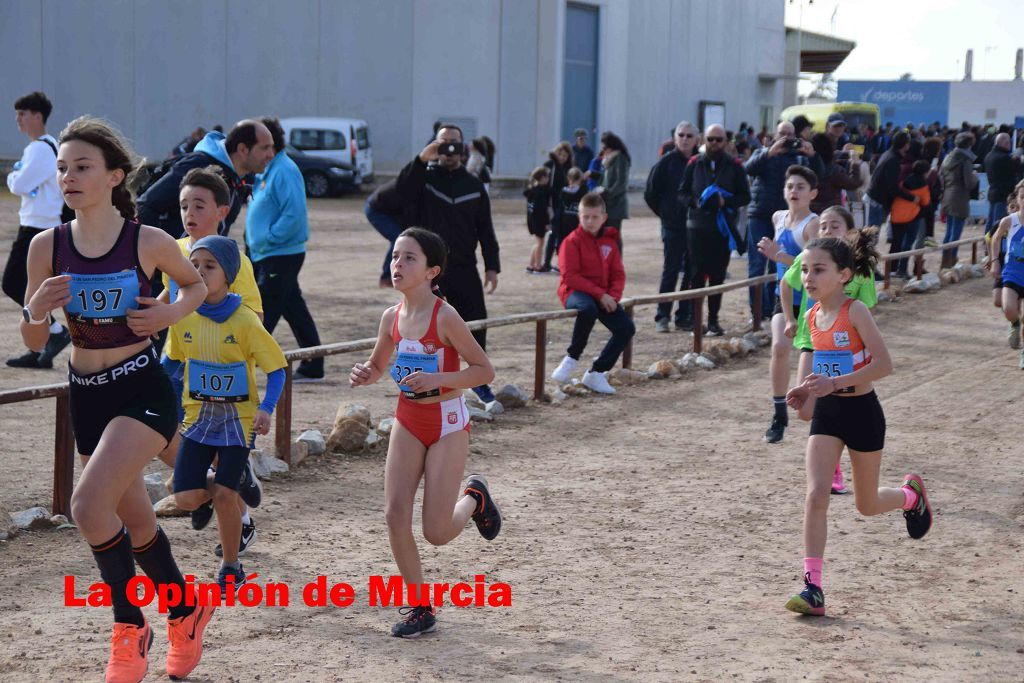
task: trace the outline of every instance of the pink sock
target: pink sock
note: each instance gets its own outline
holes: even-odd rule
[[[804,558],[804,570],[805,574],[809,575],[809,581],[820,588],[822,586],[823,558],[812,558]]]
[[[905,510],[912,510],[917,504],[919,498],[919,494],[909,486],[904,486],[902,489],[904,496],[904,503],[902,509]]]
[[[841,480],[843,476],[843,475],[840,463],[837,463],[834,476],[840,479]]]

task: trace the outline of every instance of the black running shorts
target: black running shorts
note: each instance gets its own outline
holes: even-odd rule
[[[156,350],[152,346],[106,370],[86,375],[79,374],[69,365],[69,389],[72,423],[78,452],[83,455],[92,455],[108,423],[116,417],[125,416],[136,420],[151,428],[170,442],[179,425],[177,404],[169,378],[160,366]]]
[[[864,452],[880,451],[884,448],[885,432],[885,419],[883,410],[875,392],[871,392],[858,396],[839,396],[834,394],[816,399],[810,427],[810,435],[827,435],[840,439],[850,450]]]

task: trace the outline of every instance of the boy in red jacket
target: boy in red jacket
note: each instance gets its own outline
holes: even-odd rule
[[[587,343],[595,321],[599,320],[613,335],[582,380],[583,385],[597,393],[614,394],[615,390],[608,382],[606,374],[615,364],[623,350],[636,331],[631,318],[619,304],[626,278],[618,243],[618,231],[612,227],[603,227],[607,216],[604,202],[600,194],[591,192],[582,198],[579,205],[580,225],[562,241],[559,251],[560,281],[558,295],[564,306],[578,311],[567,355],[552,374],[552,379],[562,384],[569,382]]]

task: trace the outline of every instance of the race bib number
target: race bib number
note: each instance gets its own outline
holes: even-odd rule
[[[190,398],[206,402],[219,403],[231,403],[247,401],[249,397],[247,364],[243,362],[222,364],[189,359],[188,364],[188,382]]]
[[[417,399],[436,396],[440,396],[440,389],[435,389],[430,391],[417,394],[410,388],[402,383],[405,378],[415,372],[434,373],[438,372],[438,360],[436,354],[424,354],[405,352],[400,352],[397,357],[390,373],[392,377],[406,397]]]
[[[66,307],[67,314],[76,321],[98,326],[125,323],[128,309],[137,309],[136,297],[140,294],[139,282],[135,272],[130,269],[118,273],[102,274],[82,274],[66,273],[71,276],[70,286],[71,300]]]
[[[817,351],[813,352],[813,361],[812,370],[814,374],[826,377],[833,378],[853,373],[853,354],[849,351]],[[849,393],[853,391],[854,387],[848,387],[838,391],[837,393]]]

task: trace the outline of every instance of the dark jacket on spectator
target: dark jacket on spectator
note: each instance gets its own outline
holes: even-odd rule
[[[1020,177],[1021,166],[1020,161],[1011,156],[1010,152],[1002,148],[993,146],[984,159],[984,166],[989,185],[987,198],[990,203],[997,202],[1005,202]]]
[[[230,189],[230,209],[220,229],[220,234],[226,234],[238,215],[249,194],[250,189],[236,172],[224,147],[225,134],[214,131],[206,135],[197,145],[195,151],[177,158],[172,167],[139,197],[137,203],[137,215],[142,224],[159,227],[176,239],[184,234],[179,205],[180,184],[186,174],[192,169],[215,165],[222,169],[222,174]]]
[[[448,247],[448,265],[452,267],[476,266],[476,248],[480,244],[486,271],[500,271],[499,249],[493,226],[489,198],[480,180],[461,166],[452,172],[438,165],[429,166],[417,156],[400,171],[396,184],[398,193],[412,210],[413,220],[419,225],[439,235]]]
[[[970,149],[955,148],[945,158],[940,167],[943,186],[942,199],[942,207],[944,212],[953,217],[966,219],[969,215],[970,196],[974,188],[978,183],[978,178],[973,169],[975,154]]]
[[[735,158],[723,153],[717,160],[713,160],[704,153],[691,157],[685,169],[684,176],[679,189],[679,198],[681,203],[687,210],[687,230],[717,230],[718,201],[714,198],[701,207],[697,206],[702,194],[707,187],[714,184],[732,193],[732,197],[725,200],[725,206],[732,209],[726,216],[737,243],[742,246],[743,241],[736,228],[739,209],[750,202],[751,194],[746,174],[742,162]]]
[[[902,158],[894,149],[890,148],[880,158],[872,174],[868,190],[870,198],[884,207],[887,213],[891,208],[892,202],[897,196],[913,201],[913,196],[899,185]]]
[[[826,168],[824,176],[819,176],[819,180],[816,197],[811,201],[810,206],[812,212],[819,214],[829,207],[841,204],[842,190],[853,190],[858,188],[862,183],[859,164],[847,164],[847,169],[834,162],[830,162]]]
[[[594,151],[589,145],[585,145],[582,149],[575,145],[572,145],[573,159],[573,165],[585,173],[588,169],[595,155]]]
[[[645,201],[650,208],[661,220],[662,226],[667,229],[681,231],[685,230],[687,209],[679,200],[679,190],[689,158],[676,148],[661,157],[651,169],[648,177],[644,194]]]
[[[556,218],[560,216],[562,208],[561,197],[561,192],[567,183],[566,175],[572,167],[572,162],[571,160],[565,164],[559,164],[553,152],[549,156],[549,160],[544,162],[544,166],[550,170],[550,202]]]
[[[777,211],[786,209],[787,205],[784,196],[785,173],[788,167],[796,164],[808,167],[820,177],[824,176],[824,168],[818,154],[810,157],[790,151],[769,158],[769,147],[765,147],[754,152],[745,165],[746,172],[752,179],[750,186],[750,204],[747,215],[768,219]]]
[[[629,218],[629,205],[627,196],[630,166],[630,162],[626,155],[620,152],[610,159],[604,167],[604,172],[600,183],[605,189],[603,196],[609,221],[618,221]]]

